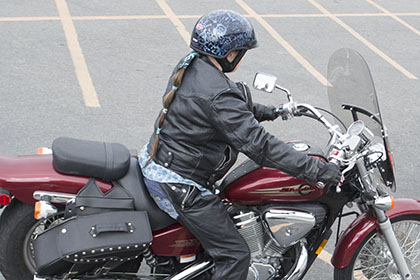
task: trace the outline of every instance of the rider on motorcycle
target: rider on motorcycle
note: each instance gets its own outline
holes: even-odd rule
[[[140,163],[148,190],[161,209],[176,219],[198,238],[203,247],[214,260],[215,268],[213,279],[246,279],[250,262],[250,254],[246,243],[237,230],[219,197],[213,193],[213,184],[225,175],[235,162],[238,152],[242,152],[259,165],[279,169],[294,176],[311,182],[320,181],[334,186],[340,182],[341,173],[336,165],[321,161],[297,151],[264,130],[258,122],[277,119],[278,115],[275,107],[253,103],[248,87],[242,83],[234,83],[224,74],[237,70],[246,51],[257,46],[257,42],[252,25],[248,20],[236,12],[227,10],[215,10],[201,17],[195,25],[192,33],[191,44],[192,52],[183,58],[173,72],[163,99],[163,106],[155,125],[155,130],[148,144],[143,147],[140,156]]]

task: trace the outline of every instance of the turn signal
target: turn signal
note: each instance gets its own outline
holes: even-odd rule
[[[40,200],[42,201],[37,201],[35,204],[34,214],[34,218],[38,220],[45,218],[46,218],[51,215],[55,214],[58,212],[57,208],[53,206],[53,205],[46,201]]]
[[[390,195],[386,195],[388,196],[382,196],[375,199],[374,203],[374,207],[375,207],[381,210],[386,211],[393,209],[395,205],[395,201],[393,197]]]
[[[392,201],[391,206],[389,210],[392,210],[395,206],[395,200],[392,195],[390,195],[391,201]]]
[[[37,151],[38,156],[39,155],[52,154],[52,150],[50,148],[44,147],[39,147]]]

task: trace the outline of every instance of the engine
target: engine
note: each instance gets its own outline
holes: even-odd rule
[[[325,209],[320,204],[295,204],[292,206],[278,206],[268,207],[259,213],[253,211],[245,212],[241,212],[233,217],[234,221],[239,232],[248,245],[251,255],[251,266],[248,275],[248,279],[265,279],[278,272],[278,270],[282,265],[282,259],[285,253],[294,245],[306,237],[307,235],[315,226],[323,221],[326,213]]]

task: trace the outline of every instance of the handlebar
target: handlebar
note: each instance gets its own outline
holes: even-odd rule
[[[292,101],[284,104],[280,104],[278,109],[276,110],[283,120],[287,120],[292,118],[294,116],[302,116],[304,111],[305,112],[309,111],[313,116],[313,117],[322,123],[328,130],[331,135],[336,134],[340,139],[343,135],[338,126],[332,124],[323,116],[321,112],[311,105],[303,103],[297,103]]]
[[[332,125],[321,113],[321,112],[311,105],[303,103],[297,103],[293,101],[283,104],[281,104],[277,110],[278,114],[282,117],[283,120],[287,120],[295,116],[300,116],[304,115],[315,118],[323,124],[328,130],[334,139],[342,139],[343,135],[337,125]],[[333,150],[327,159],[331,162],[339,166],[341,161],[345,158],[345,152],[341,150]],[[320,189],[325,188],[326,184],[320,181],[316,183],[316,187]],[[340,185],[336,185],[336,192],[340,194],[341,190]],[[307,114],[308,110],[312,115]]]

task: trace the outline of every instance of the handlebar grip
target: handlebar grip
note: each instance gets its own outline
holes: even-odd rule
[[[288,107],[284,107],[283,104],[280,104],[278,108],[277,107],[276,111],[279,115],[280,117],[281,115],[282,120],[286,120],[290,119],[290,114],[289,109]]]

